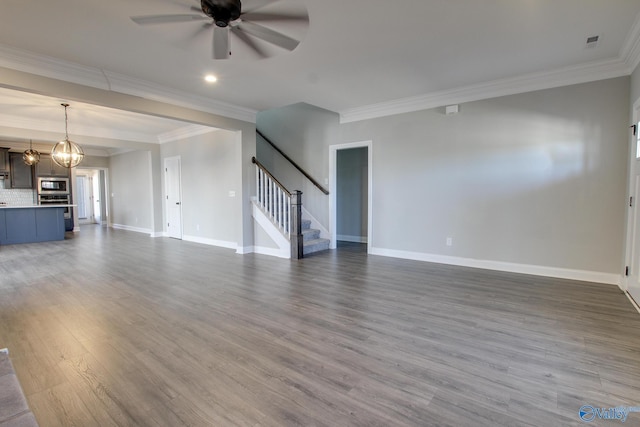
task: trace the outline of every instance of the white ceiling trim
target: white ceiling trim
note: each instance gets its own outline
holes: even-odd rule
[[[110,90],[131,95],[138,96],[148,99],[219,115],[252,123],[256,122],[257,111],[204,97],[190,94],[179,90],[168,88],[164,86],[144,80],[104,70],[104,75],[108,78]]]
[[[125,141],[130,141],[159,144],[159,136],[144,133],[119,131],[115,129],[103,129],[94,127],[90,127],[74,124],[70,137],[73,141],[75,134],[76,138],[82,136],[111,139]],[[8,115],[2,115],[0,118],[0,126],[29,130],[35,130],[60,134],[61,140],[64,135],[64,128],[62,120],[54,122],[52,121],[39,120],[16,116]]]
[[[162,144],[185,139],[196,136],[201,135],[219,130],[218,128],[208,127],[197,125],[190,125],[177,129],[173,131],[166,132],[158,135],[158,140],[160,144]]]
[[[108,83],[101,70],[83,66],[73,63],[64,61],[51,57],[39,55],[0,44],[0,66],[11,69],[41,76],[70,82],[101,89],[109,90]]]
[[[624,60],[631,70],[634,71],[640,62],[640,13],[636,18],[627,38],[620,53],[620,57]]]
[[[340,111],[340,123],[346,123],[417,111],[440,107],[445,105],[469,102],[509,95],[534,91],[630,75],[640,63],[640,14],[638,14],[617,59],[589,63],[545,72],[528,74],[512,78],[504,79],[448,90],[385,102]]]
[[[85,66],[43,55],[36,54],[0,44],[0,66],[7,68],[68,82],[145,98],[193,109],[239,120],[255,123],[257,111],[168,88],[164,86],[105,70]]]
[[[617,59],[564,68],[552,71],[528,74],[512,78],[502,79],[484,83],[407,98],[344,110],[340,112],[340,123],[346,123],[435,108],[453,104],[457,104],[534,91],[624,76],[630,74],[632,70],[625,61]]]

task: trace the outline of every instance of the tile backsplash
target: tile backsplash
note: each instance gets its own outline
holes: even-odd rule
[[[28,189],[5,189],[0,186],[0,203],[5,202],[7,206],[27,206],[35,204],[34,199],[34,195],[35,191]]]

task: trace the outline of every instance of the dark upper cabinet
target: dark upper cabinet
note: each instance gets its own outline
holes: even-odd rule
[[[9,171],[9,149],[7,148],[1,148],[0,146],[0,175],[8,175]]]
[[[20,189],[33,189],[33,167],[25,164],[21,153],[9,152],[10,172],[10,178],[11,188]]]
[[[70,174],[70,170],[55,163],[49,154],[41,154],[40,161],[36,166],[36,176],[39,177],[43,176],[64,177],[69,178]]]

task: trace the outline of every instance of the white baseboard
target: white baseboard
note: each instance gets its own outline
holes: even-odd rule
[[[224,241],[194,236],[183,235],[183,240],[186,241],[202,244],[206,245],[219,247],[236,250],[238,247],[237,243],[235,242]]]
[[[252,246],[242,247],[238,246],[236,250],[236,253],[242,255],[249,254],[254,252],[254,247]]]
[[[370,248],[370,254],[398,258],[475,268],[485,269],[541,276],[615,285],[619,286],[623,276],[609,273],[551,267],[493,261],[464,258],[441,255],[396,250],[380,248]]]
[[[337,235],[336,238],[339,241],[343,241],[357,243],[367,243],[367,237],[365,236],[359,236],[341,235]]]
[[[153,231],[150,229],[134,227],[126,225],[118,224],[112,224],[112,228],[117,229],[135,232],[147,234],[152,235]]]
[[[168,237],[168,233],[163,231],[164,232],[155,232],[151,234],[151,237],[154,238]]]
[[[289,251],[284,251],[280,249],[256,246],[253,246],[253,253],[281,258],[284,259],[290,259],[291,257]]]
[[[628,292],[625,292],[625,294],[629,300],[636,310],[640,313],[640,307],[636,302],[631,296]]]

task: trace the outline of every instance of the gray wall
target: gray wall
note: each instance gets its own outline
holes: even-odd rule
[[[336,188],[336,229],[338,240],[364,242],[367,235],[367,219],[368,182],[367,178],[368,162],[368,149],[364,147],[337,151],[336,162],[336,173],[337,177]]]
[[[103,156],[85,156],[82,162],[79,167],[87,169],[90,168],[109,168],[110,158]]]
[[[183,219],[183,231],[185,238],[198,238],[233,243],[238,243],[238,234],[242,224],[239,200],[242,186],[242,176],[238,172],[241,168],[240,146],[237,133],[229,131],[220,130],[165,144],[161,148],[161,156],[163,160],[168,157],[181,156],[181,176]],[[236,192],[235,198],[228,195],[230,191]]]
[[[337,143],[339,136],[339,117],[336,113],[303,103],[258,113],[256,127],[325,188],[329,187],[325,182],[329,177],[329,146]],[[303,193],[303,205],[318,221],[328,228],[329,222],[329,197],[325,195],[269,146],[258,138],[256,146],[256,157],[291,191],[300,189]]]
[[[253,220],[251,215],[250,200],[255,193],[255,171],[250,158],[255,155],[256,145],[255,127],[253,123],[163,102],[120,93],[105,89],[90,87],[0,67],[1,80],[0,86],[28,92],[33,92],[56,98],[73,100],[118,109],[172,119],[239,132],[238,144],[242,160],[237,172],[242,184],[238,196],[238,205],[241,213],[242,223],[235,240],[240,242],[240,251],[249,250],[253,245]],[[148,151],[151,159],[151,175],[152,209],[150,214],[153,220],[152,232],[161,232],[163,227],[162,190],[162,170],[159,145],[154,144],[134,143],[130,141],[122,141],[118,144],[108,146]]]
[[[342,143],[373,140],[373,242],[369,243],[377,248],[466,258],[619,274],[625,213],[630,78],[613,79],[463,104],[458,115],[446,116],[440,108],[341,125]],[[453,237],[453,246],[446,246],[446,237]]]
[[[113,224],[151,231],[153,230],[153,212],[151,156],[150,151],[133,151],[127,153],[115,155],[110,158],[110,170],[109,197],[111,212],[111,220]]]

